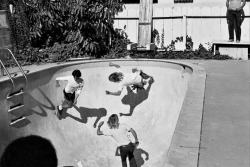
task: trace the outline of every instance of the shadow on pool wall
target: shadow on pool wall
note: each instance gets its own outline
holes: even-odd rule
[[[49,75],[57,71],[62,67],[51,68],[37,72],[31,73],[27,75],[28,83],[24,93],[23,97],[14,97],[7,101],[6,98],[12,89],[12,85],[10,80],[5,80],[0,83],[1,87],[0,102],[0,131],[1,135],[0,140],[1,145],[0,146],[0,154],[1,154],[4,146],[12,140],[20,136],[27,134],[25,127],[29,127],[31,123],[33,127],[35,125],[30,121],[30,117],[35,114],[41,117],[47,117],[47,111],[45,110],[51,111],[55,109],[54,104],[54,100],[55,96],[49,87],[53,75]],[[24,87],[25,87],[25,81],[24,77],[18,77],[14,79],[16,89],[13,91],[16,91]],[[25,116],[28,118],[11,127],[9,125],[12,119],[17,118],[21,116]],[[18,104],[23,102],[24,107],[20,109],[15,110],[8,114],[9,107],[14,104]],[[39,119],[35,120],[39,122]]]
[[[141,89],[137,90],[136,94],[130,87],[127,87],[127,93],[121,100],[121,102],[125,105],[129,105],[129,112],[127,113],[120,113],[120,116],[132,116],[133,113],[136,106],[137,106],[147,99],[149,95],[150,90],[153,83],[154,82],[150,83],[149,83],[147,87],[145,89]]]
[[[6,97],[10,90],[11,85],[9,81],[5,81],[0,83],[2,91],[0,97],[0,131],[1,135],[0,140],[0,155],[7,144],[12,140],[20,136],[32,134],[36,134],[51,139],[53,143],[58,151],[58,156],[60,165],[70,165],[77,160],[85,161],[86,165],[100,166],[101,165],[105,167],[107,165],[112,167],[121,164],[119,157],[112,162],[113,161],[114,151],[113,146],[115,145],[112,140],[106,138],[100,137],[96,140],[96,129],[93,127],[97,122],[110,114],[110,107],[98,105],[95,107],[92,106],[92,101],[89,106],[85,105],[91,100],[87,99],[91,92],[83,92],[82,100],[78,102],[77,106],[73,109],[66,113],[65,118],[60,121],[55,115],[55,110],[62,97],[55,85],[55,77],[69,74],[73,69],[77,68],[83,71],[89,69],[97,68],[104,69],[108,66],[108,61],[89,61],[81,62],[65,64],[38,72],[32,73],[28,75],[28,85],[24,95],[24,109],[20,111],[16,111],[10,114],[7,111],[9,105],[6,100]],[[141,114],[145,115],[145,113],[141,113],[141,106],[145,104],[145,103],[150,106],[149,101],[153,99],[149,98],[149,97],[152,92],[154,84],[158,82],[157,80],[146,89],[138,92],[138,94],[132,93],[129,89],[127,94],[124,94],[120,97],[108,97],[115,100],[113,103],[119,102],[124,108],[122,113],[124,117],[121,117],[123,122],[130,119],[129,123],[134,121]],[[193,69],[188,66],[164,61],[155,61],[151,62],[147,60],[128,61],[118,60],[111,60],[126,66],[136,66],[148,68],[154,67],[161,68],[169,68],[186,73],[191,74]],[[147,163],[141,156],[149,156],[149,160],[151,160],[151,156],[156,157],[150,154],[150,149],[142,142],[142,146],[137,149],[135,153],[137,159],[140,167]],[[27,122],[15,127],[9,127],[9,122],[12,117],[17,117],[24,114],[27,118]],[[77,149],[90,150],[90,146],[83,146],[86,143],[92,143],[99,151],[94,152],[90,155],[89,151],[77,153]],[[23,80],[21,77],[16,79],[17,87],[23,86]],[[77,135],[84,133],[79,139],[84,143],[74,143],[78,141]],[[99,145],[103,142],[111,148],[107,148]],[[99,155],[99,159],[97,162],[93,162],[96,158],[95,154]],[[69,149],[76,150],[74,153],[67,153]],[[67,127],[72,132],[63,132]],[[86,159],[80,159],[80,157],[89,157]],[[102,155],[103,151],[107,153],[107,155]],[[84,80],[88,80],[91,76],[89,76]],[[140,126],[135,123],[131,123],[133,125]],[[109,156],[107,160],[103,160],[108,156]],[[151,106],[157,106],[155,103]],[[89,87],[85,84],[86,89]],[[100,96],[95,99],[99,100]],[[71,135],[70,139],[66,138]],[[183,66],[187,67],[184,70]]]

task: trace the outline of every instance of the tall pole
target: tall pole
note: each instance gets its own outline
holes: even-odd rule
[[[139,11],[139,17],[138,42],[138,46],[141,47],[147,47],[145,46],[151,43],[152,21],[153,11],[153,0],[140,0]]]
[[[183,48],[185,51],[186,47],[186,44],[187,40],[186,42],[187,32],[187,19],[186,15],[183,15],[183,46],[184,44]]]

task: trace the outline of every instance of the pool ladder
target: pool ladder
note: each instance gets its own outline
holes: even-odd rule
[[[17,66],[25,79],[25,85],[18,89],[17,88],[14,80],[17,75],[16,73],[12,76],[4,64],[4,56],[2,55],[0,55],[0,63],[2,67],[1,70],[2,75],[7,75],[9,78],[12,84],[12,87],[10,92],[7,96],[6,99],[8,103],[9,108],[8,111],[9,114],[14,115],[15,115],[14,112],[21,111],[24,107],[24,100],[23,102],[24,96],[24,92],[27,87],[28,80],[24,70],[18,62],[11,50],[7,48],[0,48],[2,54],[2,51],[7,51],[7,55],[11,55],[11,57],[14,61]],[[21,115],[19,114],[18,116],[14,116],[14,118],[11,118],[10,121],[9,125],[11,126],[15,126],[16,124],[20,123],[25,120],[26,120],[26,118],[22,113]],[[30,71],[26,70],[26,74],[27,73]],[[9,104],[10,102],[11,104],[10,106]],[[4,73],[5,71],[6,73],[6,74]]]

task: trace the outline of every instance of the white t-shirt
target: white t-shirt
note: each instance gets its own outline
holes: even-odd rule
[[[229,0],[229,9],[236,10],[236,9],[241,7],[241,0]]]
[[[141,84],[142,80],[142,77],[140,75],[140,71],[137,71],[133,73],[132,72],[130,73],[122,72],[123,74],[123,78],[119,83],[118,90],[121,91],[124,89],[122,88],[132,85],[136,85]]]
[[[132,136],[133,136],[129,130],[132,129],[125,124],[119,124],[119,128],[117,129],[110,129],[107,123],[102,126],[104,127],[101,127],[101,130],[105,136],[110,136],[117,142],[118,146],[130,144],[128,143],[133,142]]]
[[[67,84],[65,88],[65,92],[68,93],[72,93],[76,92],[78,94],[80,93],[82,89],[84,84],[83,79],[81,82],[77,83],[74,78],[73,76],[65,76],[63,77],[57,77],[56,79],[57,81],[62,80],[67,81]]]

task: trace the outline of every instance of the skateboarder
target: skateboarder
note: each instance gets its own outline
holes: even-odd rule
[[[117,114],[112,114],[109,118],[106,124],[103,127],[104,122],[103,121],[98,125],[97,134],[99,135],[103,135],[112,137],[117,143],[118,145],[118,153],[121,157],[122,165],[122,167],[127,167],[126,159],[129,158],[130,167],[134,167],[138,166],[136,164],[135,158],[133,153],[137,145],[139,144],[136,132],[125,124],[121,123],[119,123],[119,119]],[[102,130],[101,128],[102,126]]]
[[[77,69],[72,72],[72,76],[57,77],[56,79],[57,87],[60,87],[59,81],[67,81],[67,84],[65,88],[63,89],[64,99],[63,103],[61,105],[57,106],[58,114],[59,119],[62,115],[63,109],[71,108],[74,104],[75,105],[83,87],[84,83],[83,79],[81,78],[81,74],[80,70]]]
[[[136,69],[138,68],[133,68],[131,73],[123,72],[120,69],[120,66],[116,64],[112,63],[109,63],[109,66],[112,66],[117,68],[118,69],[119,69],[118,71],[113,73],[109,75],[109,81],[114,82],[119,84],[118,90],[114,92],[113,92],[106,90],[106,94],[110,95],[114,95],[119,96],[121,93],[124,87],[131,86],[132,86],[133,89],[144,89],[144,85],[145,85],[150,81],[148,80],[153,80],[153,77],[150,76],[146,74],[141,70]]]

